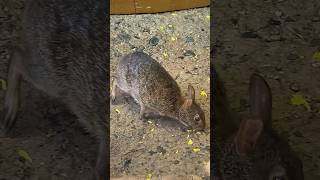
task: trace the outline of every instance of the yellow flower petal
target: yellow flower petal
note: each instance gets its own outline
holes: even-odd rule
[[[192,145],[193,143],[192,139],[189,139],[187,142],[188,145]]]
[[[154,128],[152,128],[151,131],[152,133],[154,130]]]
[[[319,61],[320,61],[320,51],[315,53],[314,52],[313,59]]]
[[[207,97],[207,93],[203,90],[201,90],[200,93],[201,96],[203,96]]]
[[[179,149],[178,151],[177,149],[175,153],[178,154],[179,153]]]
[[[311,109],[309,103],[307,101],[302,95],[298,94],[294,94],[291,99],[291,103],[292,105],[301,106],[301,105],[305,107],[307,110],[307,111],[311,111]]]
[[[164,57],[168,57],[168,56],[167,52],[164,52],[163,55]]]
[[[20,149],[18,150],[17,151],[18,155],[25,160],[27,160],[31,162],[32,162],[32,160],[28,153],[25,151]]]
[[[200,148],[194,148],[191,150],[195,153],[196,153],[200,152]]]
[[[178,15],[175,13],[170,14],[173,16],[174,16]]]
[[[164,30],[164,26],[160,26],[160,28],[159,26],[160,30]]]
[[[120,114],[120,110],[119,109],[115,109],[115,111],[119,114]]]
[[[207,15],[206,18],[210,20],[210,15]]]
[[[177,39],[178,38],[173,36],[169,39],[172,41],[176,41]]]
[[[5,80],[1,79],[0,79],[2,90],[7,90],[7,85]]]
[[[152,176],[152,174],[150,172],[148,175],[147,173],[146,180],[151,180]]]

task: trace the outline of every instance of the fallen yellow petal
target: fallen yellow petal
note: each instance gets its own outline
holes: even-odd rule
[[[192,139],[189,139],[187,143],[188,145],[192,145],[193,143]]]
[[[179,153],[179,149],[178,151],[177,149],[175,153],[178,154]]]
[[[305,107],[309,113],[311,110],[311,108],[308,102],[305,98],[305,97],[300,94],[294,94],[293,96],[292,94],[291,103],[292,105],[301,106],[301,105]]]
[[[177,37],[172,36],[171,39],[171,41],[176,41],[177,39]]]
[[[210,20],[210,15],[207,15],[206,18]]]
[[[32,160],[28,153],[25,151],[20,149],[18,150],[17,151],[18,155],[25,160],[27,160],[31,162],[32,162]]]
[[[163,54],[164,57],[168,57],[168,55],[165,51]]]
[[[119,109],[115,109],[115,111],[119,114],[120,114],[120,110]]]
[[[147,122],[150,124],[152,124],[152,121],[148,120]]]
[[[173,16],[174,16],[178,15],[175,13],[170,14]]]
[[[201,90],[200,93],[201,96],[203,96],[207,97],[207,93],[203,90]]]
[[[1,79],[0,79],[2,90],[7,90],[7,85],[5,80]]]
[[[200,148],[194,148],[191,150],[195,153],[200,152]]]
[[[151,131],[152,133],[154,130],[154,128],[152,128]]]
[[[146,180],[151,180],[152,176],[153,175],[149,173],[148,175],[147,173]]]
[[[174,26],[170,24],[167,26],[170,27],[170,28]]]

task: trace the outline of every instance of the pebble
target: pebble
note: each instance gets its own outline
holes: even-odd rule
[[[280,11],[275,11],[275,15],[278,17],[280,17],[282,14],[282,12]]]
[[[319,68],[320,66],[320,62],[314,62],[310,65],[315,68]]]
[[[156,46],[159,42],[159,38],[158,38],[155,36],[154,36],[149,40],[149,44],[153,46]]]
[[[296,83],[291,83],[290,86],[290,90],[294,91],[295,92],[301,91],[300,90],[300,86]]]
[[[189,36],[187,37],[186,38],[185,42],[188,43],[194,42],[194,38]]]
[[[186,50],[183,55],[186,56],[193,56],[194,58],[195,54],[192,50]]]

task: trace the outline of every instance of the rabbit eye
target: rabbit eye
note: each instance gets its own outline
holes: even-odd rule
[[[194,118],[195,121],[200,121],[200,117],[197,113]]]

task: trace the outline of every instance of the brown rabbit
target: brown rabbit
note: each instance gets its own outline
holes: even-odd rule
[[[106,125],[107,91],[106,93],[108,79],[107,64],[107,56],[106,52],[108,47],[107,32],[107,1],[93,0],[86,0],[82,1],[74,0],[29,0],[22,19],[22,31],[19,44],[15,49],[11,57],[8,78],[8,87],[5,99],[5,104],[6,116],[0,123],[0,131],[3,136],[7,135],[14,125],[20,102],[19,94],[21,79],[25,80],[33,84],[36,88],[61,101],[78,117],[81,124],[90,132],[97,137],[99,144],[96,165],[95,180],[107,180],[107,156],[108,152],[107,143],[108,129]]]
[[[283,139],[273,130],[271,125],[272,101],[271,91],[266,81],[259,74],[252,74],[250,81],[249,93],[250,99],[250,116],[241,120],[234,119],[237,115],[230,115],[231,110],[226,98],[223,85],[216,73],[214,73],[215,90],[214,95],[216,106],[214,107],[217,119],[216,120],[213,133],[213,163],[211,163],[214,175],[213,179],[228,180],[304,180],[302,162],[291,148],[287,142]]]
[[[112,94],[112,99],[114,100],[118,93],[128,93],[140,106],[140,118],[149,117],[153,115],[167,117],[176,120],[188,128],[191,128],[201,130],[205,128],[205,119],[204,114],[200,107],[195,103],[195,93],[194,89],[190,84],[188,87],[188,95],[184,99],[176,82],[162,66],[148,55],[142,52],[135,52],[128,55],[121,59],[118,66],[116,79],[113,83]]]

